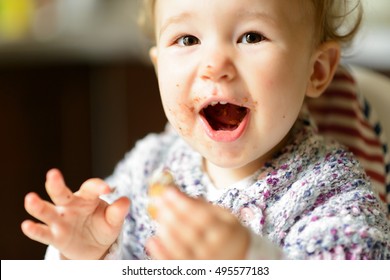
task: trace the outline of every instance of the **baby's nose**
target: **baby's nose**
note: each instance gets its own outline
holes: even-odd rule
[[[236,75],[236,69],[234,63],[234,61],[228,53],[226,53],[222,50],[218,51],[219,50],[208,50],[208,54],[203,57],[203,62],[201,66],[200,73],[201,78],[205,80],[211,80],[215,82],[225,81],[229,81],[233,79]]]

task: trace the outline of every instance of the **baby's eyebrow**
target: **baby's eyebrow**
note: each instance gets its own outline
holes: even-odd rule
[[[238,11],[237,13],[238,17],[241,17],[247,19],[262,19],[267,21],[272,24],[276,24],[277,21],[276,20],[271,14],[264,11],[248,10],[244,10],[242,11]]]
[[[177,24],[181,22],[190,18],[191,16],[191,14],[187,12],[184,12],[177,15],[171,16],[173,17],[168,17],[163,23],[159,31],[159,38],[161,35],[168,27],[169,26],[173,24]]]

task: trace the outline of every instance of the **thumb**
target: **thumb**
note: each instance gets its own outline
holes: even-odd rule
[[[130,200],[126,197],[121,197],[113,203],[106,208],[105,216],[107,223],[113,227],[121,227],[128,212],[130,204]]]

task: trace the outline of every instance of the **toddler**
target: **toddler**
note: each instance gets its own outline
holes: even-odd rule
[[[138,142],[119,164],[108,180],[92,179],[85,182],[76,193],[71,193],[59,171],[54,169],[47,173],[46,188],[52,202],[44,201],[33,193],[26,195],[25,209],[42,223],[23,221],[22,230],[29,238],[50,245],[45,258],[81,259],[390,259],[390,226],[366,175],[352,154],[337,142],[327,141],[319,135],[304,105],[305,98],[318,98],[330,83],[339,63],[341,45],[349,42],[358,29],[361,17],[360,2],[350,9],[347,0],[157,0],[144,2],[144,21],[153,35],[155,44],[149,53],[156,70],[162,102],[169,124],[163,133],[150,135]],[[153,215],[148,214],[151,177],[161,170],[168,170],[173,178],[154,200]],[[350,21],[345,20],[351,15],[358,15]],[[345,21],[347,28],[339,28]]]

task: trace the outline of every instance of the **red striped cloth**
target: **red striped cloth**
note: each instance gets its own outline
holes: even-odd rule
[[[381,130],[381,126],[373,109],[359,91],[356,82],[347,69],[340,67],[336,73],[332,82],[328,88],[321,97],[314,99],[307,99],[307,106],[317,125],[319,132],[327,137],[332,137],[347,146],[355,155],[361,163],[370,179],[381,200],[387,205],[387,211],[390,212],[390,158],[385,137]]]

